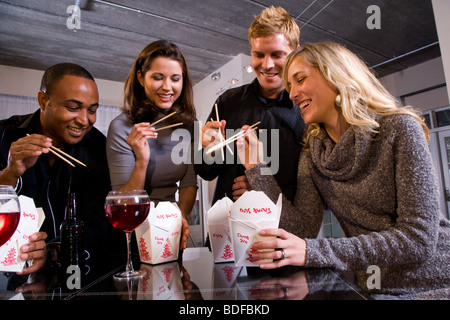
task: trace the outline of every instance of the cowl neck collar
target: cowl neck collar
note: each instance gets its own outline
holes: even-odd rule
[[[319,172],[329,178],[335,180],[343,181],[348,180],[354,177],[366,168],[369,157],[371,143],[376,134],[364,131],[358,127],[350,126],[336,144],[328,135],[323,127],[316,137],[310,137],[310,150],[313,163]]]

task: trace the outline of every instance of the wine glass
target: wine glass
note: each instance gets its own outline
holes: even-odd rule
[[[134,271],[131,259],[131,234],[135,228],[145,221],[150,211],[150,200],[146,191],[144,190],[128,190],[124,191],[110,191],[105,200],[105,212],[110,223],[115,227],[125,232],[127,240],[127,263],[125,271],[115,274],[114,277],[119,278],[127,278],[139,277],[145,274],[143,271]]]
[[[9,240],[14,233],[19,223],[20,217],[20,206],[18,198],[12,186],[0,185],[0,247]]]

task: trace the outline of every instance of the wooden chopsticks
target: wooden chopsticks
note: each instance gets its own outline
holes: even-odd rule
[[[178,123],[174,124],[159,128],[155,129],[155,132],[169,128],[177,126],[183,125],[183,122]]]
[[[218,111],[217,104],[216,102],[215,106],[216,120],[219,122],[220,121]],[[219,138],[221,143],[223,143],[224,139],[224,138],[219,128]],[[222,161],[225,161],[224,156],[224,152],[222,147],[221,150]]]
[[[168,118],[175,114],[176,113],[175,111],[170,114],[154,122],[149,125],[151,127]]]
[[[150,124],[149,126],[152,127],[154,126],[160,122],[170,117],[176,113],[175,111],[170,114]],[[159,128],[155,129],[155,132],[169,128],[177,126],[183,125],[183,122],[179,122],[179,123],[174,124]]]
[[[49,151],[67,163],[73,167],[75,167],[75,165],[69,160],[65,158],[64,157],[64,156],[85,167],[87,165],[77,159],[68,154],[64,152],[60,149],[56,147],[52,146],[50,146]],[[29,136],[29,134],[26,135]]]
[[[217,102],[215,105],[216,118],[218,122],[220,121],[218,111]],[[219,134],[220,142],[222,143],[224,142],[224,138],[219,128]],[[228,144],[226,145],[225,145],[230,153],[232,154],[230,155],[234,155],[232,150]],[[222,161],[224,161],[224,153],[222,147],[221,149],[222,157]],[[212,121],[213,121],[212,117],[211,120]]]
[[[58,152],[72,160],[81,165],[85,167],[87,165],[77,159],[64,152],[58,148],[51,146],[50,149],[50,151],[59,157],[63,160],[69,163],[70,165],[70,162],[66,159],[64,159],[60,154],[59,156]],[[73,163],[72,166],[74,166]]]
[[[243,136],[248,130],[257,129],[256,125],[260,124],[260,121],[259,121],[254,124],[250,126],[247,130],[242,130],[237,133],[224,141],[212,147],[206,151],[206,154],[209,154],[227,145]]]
[[[184,124],[182,123],[184,122],[180,122],[178,123],[177,123],[162,127],[155,129],[155,132],[159,131],[173,127],[179,126]],[[176,113],[175,111],[170,114],[150,124],[149,123],[149,127],[152,127],[164,120],[170,117]],[[128,137],[129,136],[125,137],[128,138]]]

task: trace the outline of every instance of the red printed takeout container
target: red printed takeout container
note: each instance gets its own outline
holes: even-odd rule
[[[232,262],[234,257],[232,247],[229,223],[228,220],[229,218],[230,208],[233,203],[228,197],[224,197],[216,202],[207,212],[207,226],[211,249],[216,263],[225,262]]]
[[[139,280],[137,300],[184,300],[185,298],[179,265],[177,262],[171,262],[169,263],[161,264],[152,266],[147,264],[141,265],[141,271],[145,271],[145,275]]]
[[[278,228],[282,205],[282,198],[280,194],[276,204],[271,201],[262,191],[255,191],[251,190],[244,193],[236,202],[231,205],[230,210],[229,223],[230,227],[231,239],[234,256],[234,261],[236,266],[257,266],[264,261],[260,260],[254,260],[253,255],[252,245],[255,241],[271,239],[267,237],[262,237],[258,235],[259,230],[267,228]]]
[[[147,218],[136,230],[136,238],[141,262],[151,264],[157,264],[177,260],[178,258],[182,224],[182,214],[176,203],[166,202],[159,202],[157,206],[151,201],[150,213]]]
[[[24,244],[29,242],[29,236],[36,232],[38,232],[42,224],[45,219],[45,215],[41,207],[36,209],[34,199],[21,195],[18,198],[20,205],[20,218],[19,223],[15,232],[7,242],[0,247],[0,272],[21,272],[25,266],[26,261],[20,260],[20,247]]]

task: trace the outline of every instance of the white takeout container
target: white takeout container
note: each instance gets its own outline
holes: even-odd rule
[[[22,195],[18,197],[20,205],[20,219],[16,231],[8,241],[0,247],[0,271],[5,272],[21,272],[25,266],[26,261],[20,259],[20,247],[24,244],[29,242],[29,236],[39,231],[40,228],[45,218],[45,215],[41,207],[36,209],[34,201],[32,198]]]
[[[237,296],[237,278],[241,276],[247,276],[246,268],[241,266],[236,266],[233,262],[227,263],[215,264],[213,271],[212,279],[213,289],[213,300],[236,300]]]
[[[282,195],[280,194],[276,205],[267,197],[264,192],[251,190],[244,193],[230,208],[230,215],[229,220],[232,244],[234,255],[234,261],[237,266],[257,266],[264,261],[260,260],[256,261],[252,256],[253,255],[252,244],[257,241],[271,239],[268,237],[262,237],[258,235],[259,230],[267,228],[278,228],[282,205]]]
[[[233,253],[232,246],[229,223],[228,221],[230,212],[230,208],[233,203],[228,197],[224,197],[216,202],[207,212],[207,226],[211,249],[216,263],[233,261],[234,256]]]
[[[176,262],[169,262],[171,263],[162,264],[154,266],[146,265],[145,264],[141,265],[141,271],[145,271],[147,273],[139,280],[139,287],[137,299],[140,300],[183,300],[185,299],[179,264]]]
[[[178,258],[182,224],[182,214],[176,203],[167,202],[159,202],[157,206],[151,201],[150,212],[146,220],[135,230],[137,243],[141,262],[151,264],[157,264],[177,260]]]

